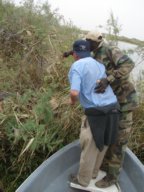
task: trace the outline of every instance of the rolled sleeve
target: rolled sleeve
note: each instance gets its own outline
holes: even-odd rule
[[[81,82],[81,78],[79,73],[77,72],[79,71],[73,70],[72,71],[70,83],[71,87],[71,90],[75,90],[80,91]]]

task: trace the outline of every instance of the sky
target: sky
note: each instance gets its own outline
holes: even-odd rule
[[[118,18],[118,24],[121,25],[121,29],[120,35],[123,35],[130,38],[136,38],[142,40],[144,40],[144,20],[143,22],[144,16],[144,0],[47,0],[51,7],[52,10],[58,9],[58,13],[64,16],[65,21],[72,21],[73,24],[78,27],[82,29],[90,30],[94,30],[98,29],[102,32],[105,32],[105,29],[107,21],[110,16],[110,12],[112,11],[114,15],[115,18]],[[42,3],[46,1],[46,0],[40,0],[38,1]],[[98,28],[99,24],[103,26],[103,28]],[[18,0],[14,0],[15,2],[20,1]]]

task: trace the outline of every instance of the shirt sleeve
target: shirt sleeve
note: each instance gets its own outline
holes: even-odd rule
[[[70,88],[71,90],[75,90],[80,91],[81,83],[81,77],[79,72],[77,68],[76,70],[76,68],[72,66],[69,72],[69,76],[68,74],[70,84]]]
[[[111,69],[113,70],[108,72],[108,76],[107,78],[109,82],[112,82],[116,80],[122,80],[128,78],[128,77],[130,73],[134,67],[134,63],[128,56],[123,54],[119,48],[115,48],[111,50],[112,58],[115,64],[116,69]]]

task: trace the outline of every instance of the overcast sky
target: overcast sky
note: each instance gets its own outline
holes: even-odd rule
[[[52,10],[53,10],[57,8],[60,10],[58,12],[64,16],[65,20],[69,21],[70,19],[73,23],[73,24],[83,29],[90,30],[96,30],[98,25],[106,26],[106,22],[110,15],[111,10],[116,18],[118,18],[118,23],[122,26],[122,30],[119,34],[132,38],[137,38],[144,41],[144,0],[48,0]],[[39,0],[39,2],[45,2],[45,0]],[[19,0],[14,0],[17,1]]]

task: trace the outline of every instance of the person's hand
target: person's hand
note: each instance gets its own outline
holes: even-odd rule
[[[74,106],[76,102],[70,99],[70,102],[69,102],[71,106]]]
[[[71,50],[72,51],[64,52],[62,56],[64,57],[62,58],[70,57],[68,56],[73,55],[73,51]]]
[[[109,83],[107,79],[105,78],[101,78],[103,79],[98,80],[97,84],[98,82],[98,86],[95,87],[95,92],[98,93],[104,93],[106,88],[107,88],[107,87]]]
[[[64,57],[62,58],[65,58],[69,56],[69,52],[64,52],[62,56]]]

